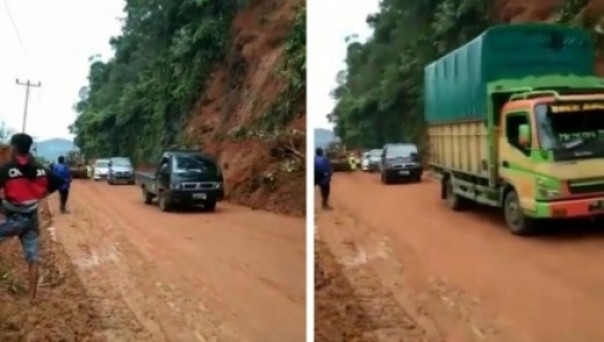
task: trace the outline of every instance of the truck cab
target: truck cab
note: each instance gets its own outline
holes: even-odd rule
[[[556,91],[535,91],[515,95],[502,107],[499,128],[497,152],[499,164],[496,170],[500,181],[503,186],[502,202],[507,223],[520,229],[528,224],[530,220],[538,218],[561,218],[586,217],[604,214],[604,94],[598,94],[597,89],[592,89],[590,94],[561,95]]]
[[[404,179],[408,179],[416,182],[420,182],[423,173],[423,169],[418,147],[414,144],[406,143],[396,143],[392,144],[387,144],[383,147],[380,162],[380,166],[381,182],[384,184],[389,184],[397,180]]]
[[[198,151],[178,150],[180,151],[168,151],[163,153],[155,170],[151,172],[136,172],[136,182],[141,186],[145,203],[150,204],[155,197],[157,199],[160,209],[166,211],[177,206],[185,206],[202,205],[207,209],[211,211],[215,210],[216,204],[224,198],[224,181],[222,173],[216,162],[210,157]]]

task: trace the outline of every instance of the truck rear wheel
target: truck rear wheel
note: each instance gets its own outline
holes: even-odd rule
[[[153,195],[143,186],[142,188],[142,192],[143,198],[145,204],[152,204]]]
[[[517,193],[512,190],[507,193],[504,200],[504,215],[507,226],[510,232],[516,235],[528,235],[534,232],[535,228],[535,220],[529,217],[526,217],[522,209]]]
[[[170,211],[171,207],[171,204],[168,199],[164,192],[163,191],[158,193],[158,205],[160,209],[160,210],[165,212]]]
[[[445,199],[449,208],[455,211],[461,211],[465,209],[467,205],[467,200],[461,197],[457,194],[454,191],[452,182],[450,178],[447,178],[444,182],[443,186],[445,187]]]

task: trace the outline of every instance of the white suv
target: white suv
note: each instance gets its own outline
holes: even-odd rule
[[[93,175],[93,179],[94,181],[98,181],[103,179],[107,179],[109,172],[109,166],[110,162],[109,159],[99,159],[95,161]]]

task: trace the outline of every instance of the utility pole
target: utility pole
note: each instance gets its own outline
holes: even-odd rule
[[[18,79],[16,79],[16,84],[18,85],[25,86],[26,88],[26,92],[24,109],[23,118],[22,128],[22,132],[25,133],[27,120],[28,106],[30,90],[31,87],[35,87],[37,88],[41,87],[41,81],[36,84],[32,83],[29,79],[25,82],[22,82]]]

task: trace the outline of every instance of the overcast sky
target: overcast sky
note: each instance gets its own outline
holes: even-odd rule
[[[42,88],[31,88],[30,102],[26,132],[40,139],[56,137],[70,138],[67,127],[75,120],[75,114],[72,107],[78,100],[78,90],[86,84],[89,64],[88,58],[95,54],[100,54],[105,58],[111,57],[113,53],[109,45],[110,36],[120,35],[121,24],[118,19],[123,17],[124,0],[0,0],[0,118],[10,127],[21,131],[25,94],[25,87],[15,85],[15,79],[38,81],[42,82]]]
[[[72,107],[78,99],[78,91],[86,82],[90,56],[99,53],[107,58],[113,55],[108,43],[111,36],[119,35],[121,26],[118,18],[123,16],[124,0],[0,0],[0,102],[0,119],[13,128],[21,130],[25,91],[24,87],[15,85],[15,79],[41,81],[42,88],[32,88],[26,131],[41,139],[56,137],[70,137],[67,128],[76,117]],[[334,103],[329,94],[334,87],[337,73],[345,68],[346,44],[344,40],[349,35],[358,34],[363,41],[372,34],[365,21],[367,15],[377,12],[379,0],[308,0],[308,101],[308,117],[312,126],[329,127],[325,115],[333,109]],[[13,26],[5,3],[9,5],[16,30]]]
[[[335,104],[329,93],[336,87],[336,76],[338,72],[345,69],[346,46],[345,37],[358,33],[360,41],[364,41],[371,36],[372,30],[366,25],[366,17],[379,11],[379,0],[307,0],[308,40],[308,53],[307,57],[308,65],[308,78],[307,85],[309,127],[315,127],[332,128],[325,116],[331,112]]]

